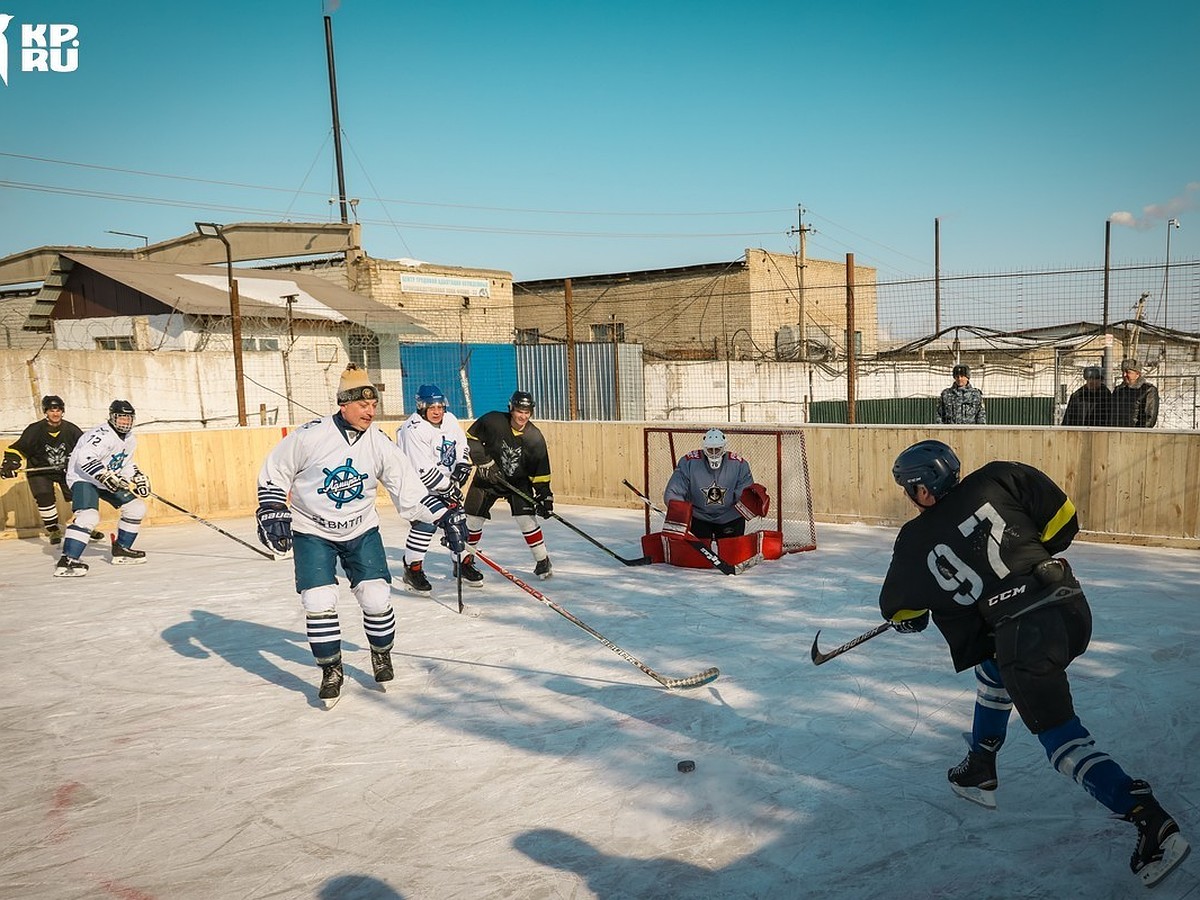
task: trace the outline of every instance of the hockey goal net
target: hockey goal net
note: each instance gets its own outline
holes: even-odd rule
[[[771,501],[767,516],[748,521],[746,534],[762,530],[782,531],[784,553],[815,549],[816,539],[804,434],[801,429],[781,429],[719,426],[728,439],[727,450],[748,460],[754,480],[767,488]],[[642,489],[658,508],[663,506],[663,493],[679,459],[687,453],[700,447],[707,428],[697,427],[651,428],[644,431],[644,468]],[[662,523],[646,508],[646,534],[658,530]]]

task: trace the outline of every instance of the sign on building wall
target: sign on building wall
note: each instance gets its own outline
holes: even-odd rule
[[[490,298],[490,284],[489,279],[446,276],[410,274],[401,274],[400,279],[401,290],[406,293],[419,293],[486,298]]]

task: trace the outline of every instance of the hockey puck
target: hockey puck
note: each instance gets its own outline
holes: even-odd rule
[[[682,760],[677,763],[677,770],[682,773],[689,773],[695,770],[696,765],[693,760]]]

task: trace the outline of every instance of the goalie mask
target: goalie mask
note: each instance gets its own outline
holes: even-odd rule
[[[716,470],[720,468],[727,444],[727,438],[721,430],[713,428],[709,430],[705,435],[702,442],[702,449],[711,469]]]

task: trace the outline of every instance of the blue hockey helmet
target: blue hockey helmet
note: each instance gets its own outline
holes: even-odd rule
[[[416,395],[416,408],[419,413],[423,413],[429,406],[438,405],[444,408],[448,405],[444,394],[438,386],[431,384],[423,384],[418,389]]]
[[[914,501],[917,487],[923,485],[936,499],[940,499],[958,483],[961,464],[953,449],[943,442],[934,440],[925,440],[910,446],[899,454],[893,465],[893,478]]]

